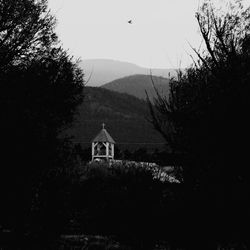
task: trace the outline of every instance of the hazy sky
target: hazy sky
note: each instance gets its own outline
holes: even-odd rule
[[[152,68],[157,67],[167,68],[174,67],[185,67],[192,61],[186,52],[190,52],[189,42],[196,47],[200,44],[201,40],[195,18],[195,14],[199,4],[199,0],[49,0],[49,6],[57,18],[58,22],[56,31],[65,49],[68,49],[71,54],[82,59],[97,58],[104,58],[130,62],[143,66]],[[131,18],[132,24],[127,23]]]

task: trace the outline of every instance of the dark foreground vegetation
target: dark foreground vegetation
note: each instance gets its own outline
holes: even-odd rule
[[[111,168],[106,163],[89,165],[81,160],[76,150],[67,139],[62,139],[59,135],[73,120],[76,108],[83,100],[83,75],[77,64],[59,45],[54,29],[55,20],[47,10],[47,0],[22,0],[18,1],[0,1],[0,107],[1,159],[0,192],[1,201],[0,222],[0,249],[74,249],[95,249],[220,249],[249,249],[249,186],[248,163],[249,121],[248,117],[250,71],[250,30],[249,9],[245,10],[239,0],[223,14],[218,14],[213,6],[207,1],[196,15],[205,44],[204,52],[195,51],[199,59],[184,74],[180,74],[178,79],[172,79],[170,85],[170,97],[157,96],[153,104],[149,102],[154,126],[165,138],[172,155],[171,164],[177,166],[181,165],[183,182],[179,184],[163,183],[153,178],[150,172],[142,168],[119,166]],[[164,158],[164,165],[168,165],[168,160]]]
[[[198,59],[194,61],[193,66],[188,69],[185,74],[179,73],[179,77],[171,81],[169,98],[158,95],[154,102],[155,106],[150,103],[153,125],[163,136],[175,154],[186,155],[183,159],[184,179],[186,183],[186,197],[189,201],[188,205],[183,207],[185,211],[189,211],[189,216],[194,220],[189,225],[191,234],[198,230],[199,239],[205,236],[209,238],[207,242],[243,242],[248,240],[246,227],[249,223],[250,208],[249,203],[250,196],[249,189],[250,179],[247,173],[248,151],[245,145],[249,139],[249,120],[247,116],[249,111],[250,75],[250,8],[244,8],[240,0],[227,5],[222,11],[215,8],[210,1],[205,1],[196,16],[204,44],[204,50],[193,50]]]

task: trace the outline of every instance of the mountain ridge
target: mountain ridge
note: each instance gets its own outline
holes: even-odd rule
[[[145,100],[148,94],[149,99],[152,100],[156,96],[155,87],[159,93],[159,94],[167,96],[169,95],[169,81],[171,81],[167,78],[157,76],[153,75],[152,76],[148,75],[136,74],[138,75],[134,75],[128,76],[112,81],[101,86],[99,87],[122,93],[126,93],[130,95],[132,95],[140,99],[144,99]]]
[[[150,113],[146,102],[128,94],[124,94],[102,88],[90,87],[85,87],[85,97],[83,102],[78,109],[78,115],[76,116],[76,120],[70,129],[65,133],[68,135],[73,137],[72,142],[81,144],[82,148],[90,147],[92,139],[96,136],[101,129],[103,121],[106,125],[105,127],[115,141],[118,148],[133,150],[140,148],[162,148],[165,142],[159,133],[154,129],[152,124],[148,120],[150,117]]]
[[[85,77],[86,81],[88,80],[87,86],[92,87],[98,87],[114,80],[131,75],[143,74],[144,75],[152,75],[165,77],[166,78],[173,77],[177,76],[176,69],[170,68],[152,68],[152,69],[139,66],[135,64],[127,62],[120,61],[109,59],[87,59],[81,61],[79,65],[83,70]]]

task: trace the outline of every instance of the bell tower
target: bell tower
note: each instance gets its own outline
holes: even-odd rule
[[[103,159],[107,160],[114,159],[114,146],[115,142],[105,128],[105,124],[103,122],[102,127],[102,129],[92,141],[92,161],[94,161],[96,159]]]

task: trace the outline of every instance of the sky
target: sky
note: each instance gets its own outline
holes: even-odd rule
[[[195,18],[195,13],[199,5],[199,0],[49,0],[49,7],[57,19],[57,24],[56,31],[63,46],[72,55],[83,60],[101,58],[123,61],[134,63],[140,66],[151,68],[174,68],[185,67],[192,63],[190,55],[191,49],[189,43],[194,47],[198,47],[202,40],[199,34],[197,22]],[[131,25],[127,22],[132,19]]]

